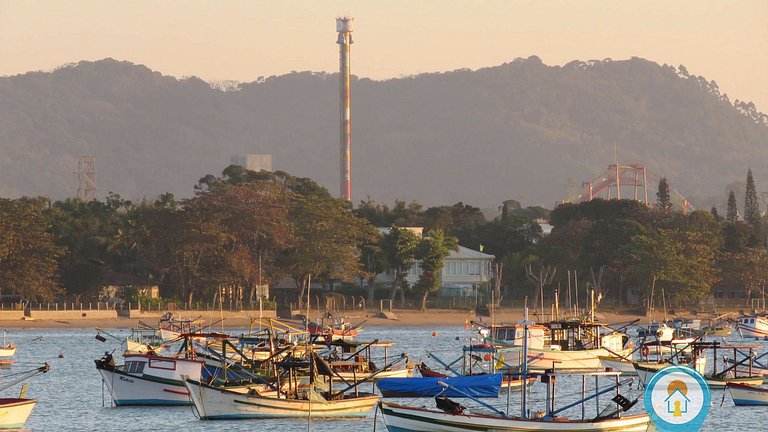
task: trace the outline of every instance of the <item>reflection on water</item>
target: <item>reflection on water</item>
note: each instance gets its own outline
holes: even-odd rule
[[[201,431],[225,430],[229,432],[261,430],[306,431],[308,426],[305,420],[200,421],[196,419],[190,407],[156,408],[131,407],[111,408],[93,361],[116,347],[109,342],[103,343],[95,339],[95,330],[13,330],[9,336],[17,344],[16,364],[10,372],[23,370],[46,361],[52,366],[50,372],[33,378],[29,383],[28,397],[38,398],[38,404],[28,421],[26,430],[38,432],[47,431],[176,431],[186,429]],[[380,328],[365,329],[362,339],[394,340],[398,345],[390,350],[390,355],[406,351],[415,362],[423,360],[432,365],[437,366],[426,357],[426,350],[438,353],[441,358],[453,360],[461,355],[460,347],[469,335],[462,327],[450,328]],[[734,407],[730,397],[721,390],[712,390],[712,408],[702,430],[707,431],[737,430],[742,427],[752,429],[768,416],[768,407]],[[313,431],[373,431],[373,415],[367,419],[314,421],[308,427]],[[574,401],[581,390],[581,378],[575,376],[559,378],[557,389],[559,406]],[[544,386],[537,382],[531,390],[532,411],[543,410]],[[430,399],[405,399],[399,402],[430,407],[435,403]],[[510,396],[510,413],[519,413],[519,393],[515,392]],[[507,398],[503,396],[491,402],[504,410]],[[20,385],[3,392],[3,396],[17,396]],[[580,416],[580,406],[568,411],[565,415]],[[379,415],[376,431],[386,431]],[[129,331],[114,329],[113,334],[125,336]],[[628,393],[637,396],[640,390],[633,388]],[[763,345],[765,350],[766,343],[751,341],[747,343]],[[595,411],[594,405],[589,405],[588,414]],[[606,396],[600,405],[609,402]],[[733,340],[738,341],[738,334]]]

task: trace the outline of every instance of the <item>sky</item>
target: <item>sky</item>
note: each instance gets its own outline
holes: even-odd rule
[[[464,68],[475,69],[502,64],[518,57],[538,56],[548,65],[562,65],[573,60],[645,58],[661,64],[685,65],[689,72],[717,82],[721,90],[734,99],[753,101],[761,111],[768,112],[768,0],[473,0],[155,0],[0,0],[0,75],[5,76],[40,70],[48,71],[65,64],[108,57],[144,65],[163,74],[181,77],[194,75],[209,81],[234,80],[248,82],[264,77],[298,71],[335,71],[339,68],[334,17],[345,15],[355,17],[352,53],[353,75],[381,79]]]

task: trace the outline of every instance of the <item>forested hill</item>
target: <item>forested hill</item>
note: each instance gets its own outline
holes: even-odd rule
[[[684,67],[661,66],[646,60],[573,62],[561,67],[546,66],[535,56],[475,71],[462,70],[381,81],[355,79],[352,90],[353,195],[356,202],[369,196],[378,201],[416,200],[426,204],[448,204],[461,201],[480,206],[494,206],[507,199],[549,206],[573,193],[578,185],[605,170],[614,159],[614,145],[622,163],[645,163],[651,172],[668,178],[675,189],[690,197],[726,196],[725,185],[743,179],[750,165],[759,188],[768,188],[768,118],[749,104],[731,100],[711,81],[688,74]],[[77,188],[76,168],[79,155],[95,155],[100,198],[111,190],[127,198],[153,197],[165,191],[191,197],[194,183],[205,174],[218,174],[229,164],[230,154],[272,153],[274,168],[315,179],[335,194],[338,189],[339,142],[338,75],[304,72],[268,78],[222,90],[197,78],[175,79],[138,65],[109,59],[61,67],[53,72],[34,72],[0,79],[0,196],[45,195],[58,199],[74,195]]]

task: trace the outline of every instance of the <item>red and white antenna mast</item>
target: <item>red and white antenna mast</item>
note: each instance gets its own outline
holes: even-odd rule
[[[354,18],[348,17],[340,17],[336,19],[336,27],[338,34],[337,42],[340,46],[340,112],[341,116],[340,135],[340,197],[345,199],[351,202],[351,124],[350,97],[351,93],[350,70],[350,49],[353,42],[351,35],[353,28],[353,22]]]

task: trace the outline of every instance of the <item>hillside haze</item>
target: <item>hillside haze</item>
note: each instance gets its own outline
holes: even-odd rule
[[[644,163],[652,173],[669,178],[671,185],[700,207],[711,205],[712,197],[726,203],[726,185],[745,178],[747,167],[752,167],[758,189],[768,181],[768,118],[748,103],[729,100],[712,81],[688,74],[684,67],[662,66],[646,60],[572,62],[562,67],[545,65],[535,56],[476,71],[462,70],[381,81],[354,79],[352,87],[352,158],[353,198],[356,203],[369,196],[376,201],[415,200],[430,205],[464,202],[490,208],[509,198],[549,207],[576,192],[579,185],[604,171],[617,154],[621,163]],[[338,194],[339,144],[338,74],[293,73],[239,85],[227,91],[196,78],[176,79],[135,64],[108,59],[65,66],[51,72],[34,72],[0,79],[0,196],[44,195],[57,199],[74,196],[78,183],[75,172],[79,155],[95,155],[100,199],[110,190],[128,198],[151,198],[165,191],[189,198],[198,179],[206,174],[219,174],[228,164],[232,154],[259,153],[273,154],[273,168],[313,179]],[[648,194],[655,200],[656,184],[651,179]]]

